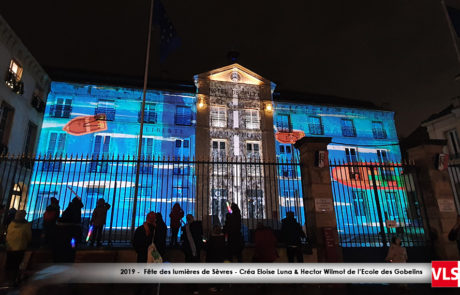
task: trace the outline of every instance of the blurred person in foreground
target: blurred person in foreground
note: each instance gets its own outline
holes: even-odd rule
[[[6,240],[7,248],[6,270],[7,278],[8,282],[17,282],[19,271],[19,267],[24,257],[25,251],[32,238],[32,234],[31,227],[30,223],[25,219],[26,213],[24,210],[18,210],[15,215],[15,218],[10,223],[7,230]]]
[[[255,244],[253,260],[255,262],[273,262],[279,257],[276,248],[277,244],[277,240],[271,228],[265,226],[263,223],[259,222],[257,225],[257,228],[255,232],[254,242]]]
[[[200,262],[200,254],[202,246],[202,237],[203,233],[202,229],[202,225],[200,221],[195,221],[193,215],[187,214],[186,218],[187,222],[182,228],[183,249],[185,256],[185,262]]]

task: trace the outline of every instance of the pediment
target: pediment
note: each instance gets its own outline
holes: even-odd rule
[[[200,74],[195,76],[195,80],[200,79],[207,79],[215,81],[230,82],[247,84],[254,85],[262,85],[264,84],[274,86],[274,83],[266,79],[246,68],[236,63],[230,65],[207,72]]]

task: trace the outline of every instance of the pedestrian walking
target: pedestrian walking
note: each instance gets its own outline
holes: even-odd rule
[[[181,207],[179,203],[175,203],[169,215],[170,219],[171,237],[170,245],[173,247],[177,245],[177,243],[178,233],[181,226],[181,222],[183,217],[184,217],[184,212]]]
[[[10,223],[7,230],[6,242],[7,248],[6,271],[8,281],[13,283],[17,282],[18,278],[19,271],[19,267],[24,257],[25,251],[32,238],[32,234],[31,227],[30,223],[25,219],[26,213],[24,210],[18,210],[15,215],[15,217]]]
[[[294,216],[293,212],[290,211],[286,213],[286,218],[282,219],[281,236],[282,240],[286,245],[286,249],[288,260],[288,262],[294,262],[294,258],[296,258],[298,262],[303,262],[302,242],[302,238],[307,238],[301,226],[297,221]]]
[[[167,227],[165,222],[163,221],[162,214],[158,212],[157,214],[156,212],[156,226],[155,231],[154,242],[158,252],[159,252],[163,259],[164,260],[166,260],[166,245]]]
[[[200,262],[200,254],[202,246],[202,225],[200,221],[195,221],[192,214],[187,214],[186,218],[187,222],[183,228],[182,226],[183,249],[185,256],[185,262]]]
[[[140,226],[135,230],[134,237],[132,242],[135,250],[137,254],[137,262],[146,263],[148,254],[148,248],[151,244],[154,238],[156,218],[155,212],[149,212],[146,217],[146,221]]]
[[[277,240],[271,228],[264,226],[264,223],[259,222],[256,229],[254,239],[255,246],[254,251],[253,262],[274,262],[279,256],[276,248],[277,244]]]
[[[92,227],[92,231],[90,239],[90,246],[94,246],[94,242],[96,241],[98,247],[102,246],[101,242],[102,236],[103,228],[106,222],[107,217],[107,213],[110,208],[110,204],[106,203],[104,199],[100,198],[97,202],[96,207],[92,213],[92,217],[90,223]]]
[[[244,242],[243,237],[241,233],[241,213],[239,208],[237,204],[233,203],[232,202],[231,206],[231,213],[228,213],[226,219],[225,224],[223,230],[227,238],[227,258],[229,261],[233,261],[233,259],[236,255],[238,262],[242,262],[242,251],[244,247]]]

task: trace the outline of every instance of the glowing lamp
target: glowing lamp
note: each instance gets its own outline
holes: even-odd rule
[[[205,103],[203,98],[200,98],[198,104],[198,108],[202,109],[203,108],[205,107]]]
[[[267,103],[265,106],[265,110],[270,112],[273,111],[273,107],[271,103]]]

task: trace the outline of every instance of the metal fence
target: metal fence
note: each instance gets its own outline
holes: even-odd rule
[[[399,236],[406,247],[424,246],[427,239],[424,208],[421,203],[421,197],[414,166],[412,165],[389,162],[383,163],[356,163],[330,162],[330,168],[331,178],[340,244],[343,247],[379,247],[388,246],[393,236]]]
[[[34,229],[41,229],[43,215],[52,197],[58,198],[62,214],[76,194],[81,197],[84,205],[82,212],[83,234],[87,231],[92,213],[98,199],[102,198],[111,205],[104,228],[103,241],[110,243],[125,243],[130,241],[133,232],[132,221],[135,217],[134,225],[139,226],[144,222],[146,214],[151,211],[160,212],[168,227],[170,223],[169,215],[174,204],[178,202],[186,214],[192,214],[197,219],[202,221],[206,233],[216,224],[224,225],[231,203],[235,203],[240,207],[242,218],[242,231],[247,242],[252,240],[252,234],[259,221],[277,230],[280,226],[280,220],[285,217],[287,211],[293,211],[298,221],[304,224],[305,220],[300,174],[300,167],[299,163],[280,160],[270,163],[263,163],[257,158],[212,159],[211,161],[198,161],[194,159],[164,158],[143,158],[139,160],[129,156],[97,156],[26,157],[22,156],[0,157],[0,201],[9,208],[25,209]],[[137,165],[140,165],[140,172],[137,205],[133,206],[135,201],[134,192]]]

